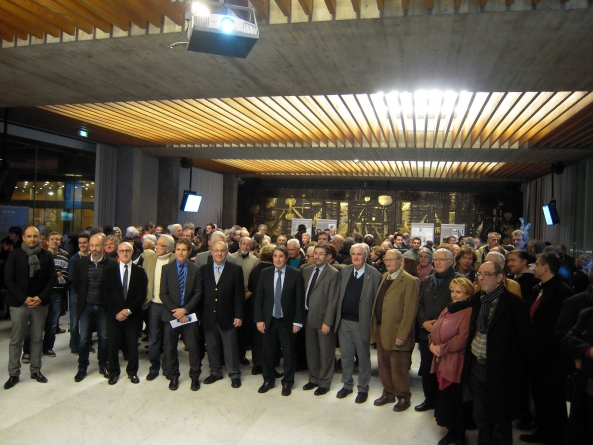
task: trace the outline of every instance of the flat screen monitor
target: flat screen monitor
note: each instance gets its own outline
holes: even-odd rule
[[[202,196],[195,193],[191,191],[184,191],[184,196],[181,205],[180,210],[186,212],[193,212],[195,213],[199,211],[200,205],[202,200]]]
[[[546,225],[551,226],[560,223],[559,215],[558,214],[555,203],[551,203],[543,205],[542,207],[545,219]]]

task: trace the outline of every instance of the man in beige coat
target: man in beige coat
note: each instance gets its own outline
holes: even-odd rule
[[[372,313],[371,327],[372,341],[377,343],[378,366],[379,374],[384,389],[382,396],[374,401],[375,406],[380,406],[397,401],[392,410],[399,412],[409,409],[411,396],[408,371],[414,342],[414,329],[418,306],[418,298],[419,292],[415,278],[401,268],[402,262],[402,254],[395,248],[386,253],[383,260],[387,270],[383,277],[378,289]]]

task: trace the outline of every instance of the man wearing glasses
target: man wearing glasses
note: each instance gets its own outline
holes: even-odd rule
[[[447,249],[438,249],[435,253],[433,261],[435,273],[427,277],[421,287],[417,321],[420,328],[418,341],[421,358],[419,374],[422,378],[422,383],[425,399],[421,404],[416,406],[415,410],[420,412],[434,409],[438,386],[436,374],[430,372],[434,354],[429,349],[428,337],[439,315],[451,300],[449,284],[456,277],[462,277],[462,275],[455,272],[453,265],[453,254]]]
[[[125,343],[127,347],[127,357],[128,361],[126,371],[131,382],[135,384],[139,383],[138,372],[138,342],[142,321],[141,307],[146,298],[147,286],[148,279],[144,270],[132,262],[134,250],[131,242],[122,242],[118,247],[118,254],[120,261],[118,265],[106,269],[103,286],[103,296],[107,313],[107,324],[109,355],[109,384],[113,385],[117,383],[120,374],[119,351]]]

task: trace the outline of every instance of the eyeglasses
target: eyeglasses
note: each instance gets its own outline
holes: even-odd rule
[[[124,253],[129,254],[133,252],[132,250],[118,250],[119,253]]]
[[[438,258],[434,258],[434,260],[432,260],[436,263],[437,262],[442,262],[451,261],[448,259]]]
[[[400,258],[384,258],[383,261],[385,263],[389,263],[399,261],[402,259]]]
[[[497,273],[495,272],[477,272],[476,275],[478,277],[482,276],[482,275],[486,277],[491,277],[497,275]]]
[[[213,253],[216,254],[226,253],[228,251],[224,250],[213,250]]]

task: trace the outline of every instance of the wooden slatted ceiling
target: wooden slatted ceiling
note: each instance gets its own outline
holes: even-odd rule
[[[142,29],[147,29],[149,23],[156,27],[162,27],[165,16],[178,25],[183,26],[184,22],[185,3],[172,3],[168,0],[8,0],[0,0],[0,38],[9,41],[13,41],[15,37],[26,41],[30,35],[42,40],[46,34],[58,38],[62,32],[73,37],[78,29],[90,34],[97,29],[109,34],[114,26],[126,32],[132,24]]]
[[[347,95],[267,97],[129,102],[43,106],[39,109],[67,117],[84,125],[90,125],[126,135],[139,141],[135,145],[204,146],[291,147],[448,148],[519,149],[553,144],[557,147],[586,148],[590,143],[589,123],[593,114],[593,92],[587,92],[498,92],[488,93],[420,91],[415,93],[400,92]]]

